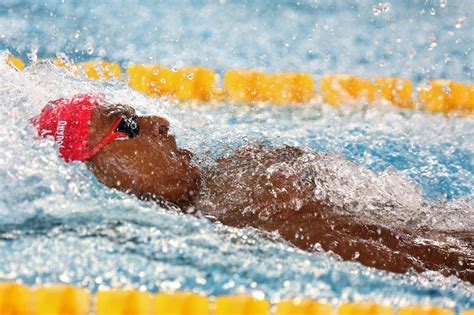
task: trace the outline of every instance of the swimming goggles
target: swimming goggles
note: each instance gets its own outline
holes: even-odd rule
[[[133,138],[139,135],[140,130],[139,125],[137,120],[138,116],[127,117],[122,115],[113,125],[110,130],[104,138],[88,153],[86,158],[89,158],[93,156],[101,149],[106,145],[115,140]]]

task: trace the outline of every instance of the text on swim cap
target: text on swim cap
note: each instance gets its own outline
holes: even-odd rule
[[[62,146],[64,139],[64,134],[67,123],[67,121],[59,120],[57,125],[55,141],[60,147]]]

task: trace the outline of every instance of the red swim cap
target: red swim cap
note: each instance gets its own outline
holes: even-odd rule
[[[79,161],[84,161],[92,156],[92,152],[87,150],[86,145],[89,135],[89,125],[94,107],[98,105],[103,98],[102,97],[86,95],[76,95],[69,99],[60,99],[49,102],[43,109],[41,113],[32,119],[32,123],[37,127],[39,136],[43,137],[52,136],[59,147],[60,154],[66,162]]]

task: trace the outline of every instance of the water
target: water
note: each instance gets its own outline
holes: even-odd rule
[[[474,306],[473,286],[452,277],[447,279],[435,273],[395,275],[347,262],[341,262],[328,254],[310,254],[296,249],[279,239],[278,235],[266,235],[253,229],[238,230],[167,210],[101,186],[81,163],[66,164],[57,156],[51,142],[34,140],[34,129],[26,122],[49,100],[85,92],[101,92],[111,101],[131,104],[142,114],[159,114],[170,118],[179,145],[195,151],[197,160],[206,165],[244,143],[264,142],[274,145],[290,144],[330,153],[321,167],[333,185],[324,192],[349,205],[356,195],[362,201],[349,209],[373,216],[384,216],[412,224],[464,230],[473,226],[473,152],[474,125],[472,118],[429,114],[395,109],[383,103],[371,109],[363,106],[343,107],[340,111],[322,104],[282,107],[234,104],[212,105],[175,104],[165,99],[151,99],[133,91],[120,81],[94,82],[81,77],[75,78],[47,63],[38,63],[22,74],[0,63],[0,145],[2,149],[0,156],[0,280],[17,279],[30,285],[48,283],[71,283],[92,289],[128,286],[154,292],[164,290],[193,290],[212,295],[246,292],[272,300],[303,295],[335,303],[350,300],[368,300],[399,305],[424,302],[462,309]],[[69,3],[26,4],[10,1],[0,4],[0,47],[32,59],[59,56],[81,61],[97,57],[122,62],[152,62],[173,66],[197,64],[217,69],[219,73],[234,67],[255,67],[266,71],[293,70],[308,71],[316,76],[330,72],[348,72],[365,75],[400,75],[416,81],[433,76],[472,82],[473,53],[471,49],[474,35],[470,2],[394,2],[377,14],[378,2],[358,1],[351,4],[341,1],[326,3],[315,1],[298,4],[218,2],[203,3],[199,1],[147,3],[124,5],[120,3],[86,3],[80,6]],[[369,207],[381,199],[400,203],[399,211]],[[426,205],[428,201],[450,204],[433,209]]]

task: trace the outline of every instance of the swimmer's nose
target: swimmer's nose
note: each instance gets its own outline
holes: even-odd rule
[[[183,149],[179,148],[178,147],[177,152],[180,154],[187,157],[187,158],[192,159],[192,158],[194,155],[194,153],[186,149]]]
[[[152,128],[152,132],[153,136],[159,137],[160,136],[168,136],[169,128],[170,130],[169,123],[167,120],[160,121],[162,120],[159,121],[154,123],[153,127]]]

